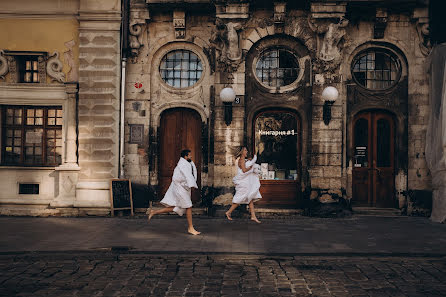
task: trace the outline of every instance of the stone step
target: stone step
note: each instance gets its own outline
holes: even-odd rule
[[[366,207],[352,207],[354,215],[383,216],[389,216],[393,217],[397,216],[401,216],[401,210],[393,208],[386,208]]]

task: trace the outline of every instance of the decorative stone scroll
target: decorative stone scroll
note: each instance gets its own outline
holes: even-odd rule
[[[7,74],[9,70],[8,66],[8,62],[6,58],[3,56],[4,54],[3,50],[0,50],[0,79],[5,79],[5,75]]]
[[[147,21],[151,18],[148,10],[144,7],[139,7],[135,8],[131,8],[130,15],[129,34],[130,32],[129,41],[129,45],[131,49],[131,56],[137,56],[139,52],[139,48],[143,46],[142,35],[144,30],[146,26]]]
[[[63,67],[63,63],[60,61],[59,57],[59,53],[56,51],[48,58],[46,68],[47,75],[53,80],[51,81],[57,81],[61,83],[65,82],[65,75],[62,71]],[[39,75],[40,73],[40,66],[39,68]]]

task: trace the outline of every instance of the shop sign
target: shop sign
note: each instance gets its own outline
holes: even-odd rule
[[[288,135],[297,135],[294,130],[290,130],[284,131],[286,130],[278,131],[268,131],[260,130],[258,131],[259,135],[264,135],[279,136]]]

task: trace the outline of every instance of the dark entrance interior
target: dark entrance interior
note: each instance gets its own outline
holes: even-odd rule
[[[162,113],[160,124],[160,146],[159,181],[159,197],[161,200],[168,188],[171,182],[172,175],[180,156],[181,151],[186,148],[192,150],[192,158],[197,168],[197,184],[200,188],[201,174],[201,138],[202,124],[200,115],[195,110],[184,108],[173,108]],[[192,189],[192,202],[194,203],[200,200],[200,190]]]
[[[358,114],[354,119],[353,124],[353,155],[352,190],[353,194],[352,201],[355,206],[396,207],[395,194],[395,164],[394,159],[395,147],[394,143],[395,127],[393,116],[388,113],[381,111],[367,111]]]

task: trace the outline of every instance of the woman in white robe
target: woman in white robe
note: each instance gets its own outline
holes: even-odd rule
[[[191,155],[190,150],[183,150],[181,153],[181,157],[174,170],[171,183],[164,197],[160,202],[165,208],[158,210],[152,210],[148,211],[148,218],[149,222],[154,215],[173,211],[182,216],[186,211],[186,215],[188,223],[188,232],[194,235],[200,234],[200,232],[196,231],[192,223],[192,215],[191,188],[198,188],[196,181],[197,179],[197,170],[195,165],[191,159]]]
[[[262,197],[259,191],[260,185],[259,177],[256,171],[258,164],[255,164],[257,157],[258,156],[254,156],[253,160],[246,161],[246,158],[248,151],[246,147],[242,147],[237,153],[234,157],[239,158],[237,165],[237,175],[233,179],[234,184],[236,192],[233,198],[231,208],[225,213],[228,220],[232,220],[231,214],[234,209],[238,207],[239,204],[248,204],[251,216],[251,220],[260,223],[255,214],[254,202],[262,198]]]

